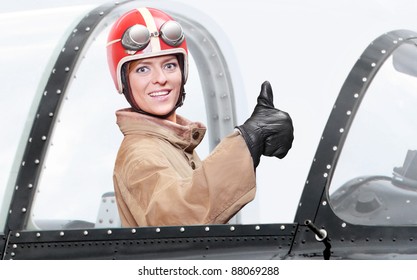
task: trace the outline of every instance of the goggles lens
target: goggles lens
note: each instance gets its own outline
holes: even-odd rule
[[[148,29],[144,26],[138,24],[133,26],[126,30],[122,37],[122,44],[126,49],[136,51],[144,49],[149,43],[150,41],[150,33]]]
[[[124,48],[128,50],[137,51],[145,49],[149,43],[151,37],[156,37],[160,36],[163,41],[170,46],[175,47],[180,45],[184,40],[184,35],[183,30],[180,24],[174,21],[167,21],[160,27],[160,32],[150,33],[147,27],[143,25],[137,24],[127,29],[123,35],[121,42]]]
[[[184,35],[183,30],[181,26],[178,22],[172,21],[166,21],[161,27],[161,31],[160,29],[161,34],[161,38],[162,38],[164,42],[171,46],[177,46],[181,44],[184,40]]]

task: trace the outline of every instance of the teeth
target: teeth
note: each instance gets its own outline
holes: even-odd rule
[[[154,92],[149,95],[152,97],[156,97],[166,95],[168,94],[168,91],[163,91],[159,92]]]

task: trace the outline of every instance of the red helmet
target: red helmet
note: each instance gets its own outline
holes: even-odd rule
[[[111,74],[116,87],[120,94],[123,92],[123,87],[122,66],[127,62],[139,59],[159,56],[173,54],[178,55],[179,63],[182,68],[183,78],[183,84],[186,80],[188,75],[188,51],[183,31],[181,25],[175,21],[167,14],[159,10],[152,8],[139,8],[130,11],[121,16],[115,23],[109,33],[107,45],[107,54],[108,62]]]

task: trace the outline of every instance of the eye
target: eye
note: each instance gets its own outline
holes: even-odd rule
[[[178,64],[174,62],[170,62],[170,63],[165,64],[164,68],[168,70],[173,71],[178,67]]]
[[[137,73],[147,73],[149,70],[150,69],[146,66],[139,66],[141,67],[137,67],[135,71]]]

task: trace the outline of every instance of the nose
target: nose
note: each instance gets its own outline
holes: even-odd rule
[[[164,73],[163,69],[159,68],[155,68],[153,72],[152,81],[155,84],[165,84],[167,82],[167,78],[165,73]]]

